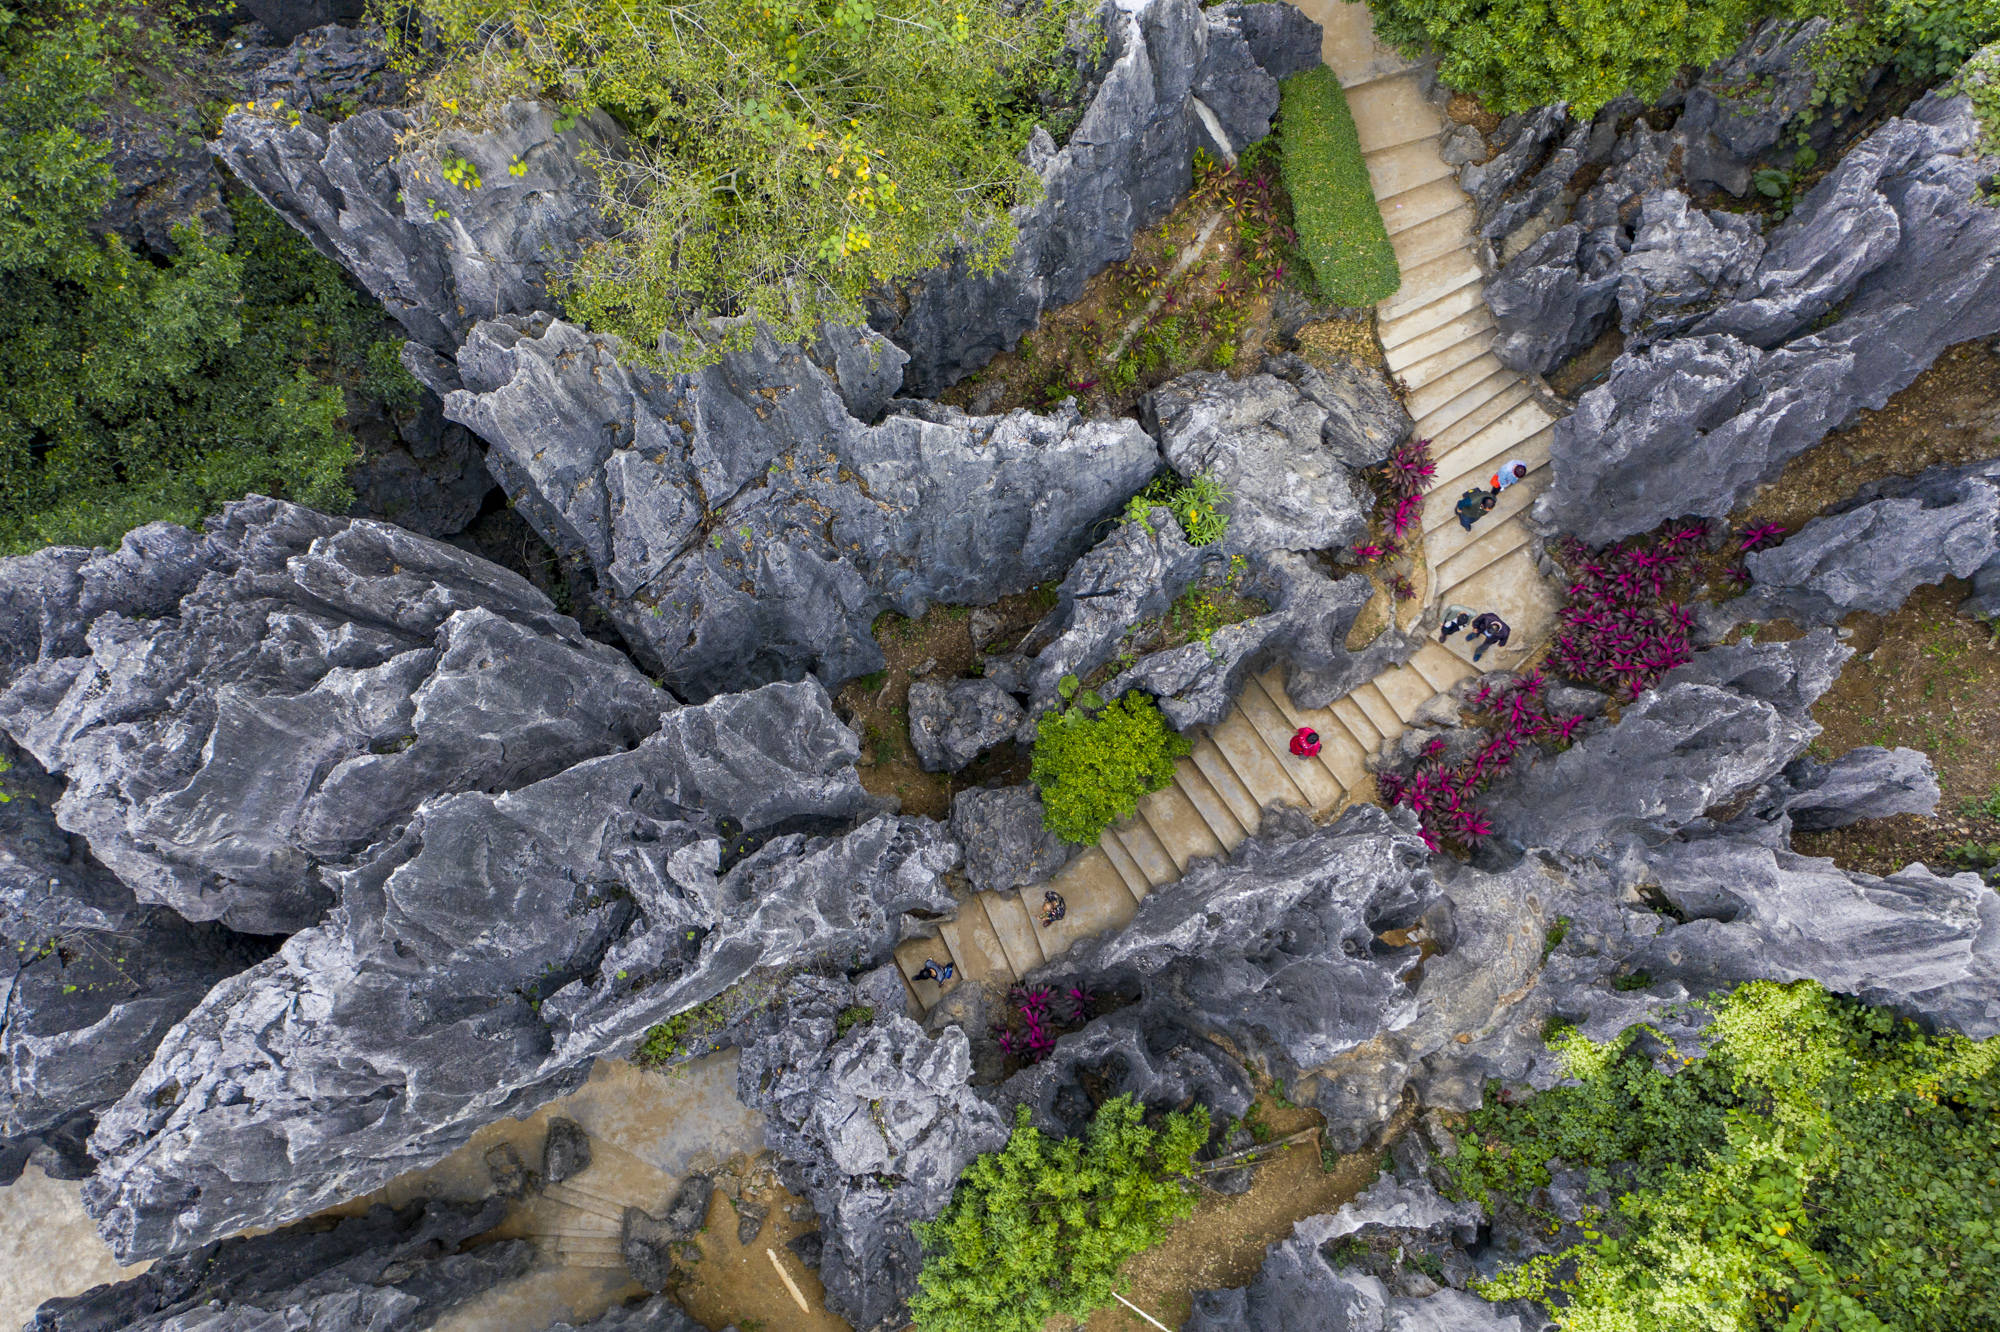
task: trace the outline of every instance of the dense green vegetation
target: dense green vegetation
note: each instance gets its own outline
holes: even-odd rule
[[[1224,508],[1232,498],[1228,489],[1211,474],[1204,472],[1184,481],[1176,474],[1166,473],[1158,477],[1127,502],[1124,521],[1136,524],[1150,535],[1155,534],[1149,516],[1156,507],[1168,507],[1190,545],[1208,545],[1220,540],[1227,530],[1228,516]]]
[[[1044,714],[1038,721],[1031,773],[1044,804],[1044,825],[1073,844],[1093,843],[1107,825],[1132,815],[1141,796],[1172,785],[1175,759],[1191,752],[1190,742],[1169,727],[1157,704],[1149,696],[1132,691],[1107,704],[1091,691],[1078,692],[1075,677],[1065,677],[1062,685],[1071,705]]]
[[[1493,1100],[1475,1115],[1452,1172],[1467,1196],[1516,1198],[1546,1181],[1551,1158],[1585,1169],[1619,1196],[1614,1210],[1588,1223],[1585,1241],[1558,1255],[1529,1262],[1482,1287],[1488,1298],[1530,1297],[1547,1302],[1569,1332],[1761,1332],[1783,1328],[1948,1330],[2000,1326],[2000,1041],[1928,1036],[1884,1011],[1832,996],[1816,985],[1755,983],[1713,1003],[1713,1046],[1693,1062],[1669,1053],[1646,1058],[1636,1030],[1601,1046],[1570,1032],[1556,1039],[1577,1082],[1509,1106]]]
[[[636,136],[631,160],[598,164],[624,235],[588,253],[564,286],[569,314],[624,339],[631,354],[650,357],[662,331],[686,340],[670,361],[707,359],[710,316],[752,314],[783,340],[806,336],[821,319],[860,323],[863,296],[874,283],[911,277],[962,244],[988,270],[1006,257],[1014,238],[1007,208],[1031,198],[1040,184],[1018,157],[1038,120],[1065,134],[1078,75],[1066,44],[1084,38],[1077,0],[1040,0],[1020,6],[977,0],[418,0],[417,8],[452,56],[427,84],[434,125],[462,120],[523,91],[550,96],[573,108],[602,108]]]
[[[156,72],[179,58],[171,31],[137,7],[60,2],[0,11],[0,284],[8,296],[0,305],[0,554],[52,543],[110,544],[132,526],[160,519],[194,523],[220,503],[256,490],[339,511],[350,501],[345,478],[354,444],[341,426],[344,381],[392,394],[415,391],[387,343],[375,344],[381,316],[364,305],[338,271],[254,200],[231,200],[235,240],[182,230],[173,259],[159,263],[91,230],[114,191],[106,143],[95,134],[108,107],[154,109],[167,100]]]
[[[1166,1115],[1158,1126],[1148,1126],[1141,1106],[1122,1096],[1102,1105],[1084,1136],[1050,1140],[1030,1125],[1023,1106],[1006,1148],[975,1159],[962,1176],[953,1199],[936,1221],[916,1227],[927,1254],[918,1292],[910,1301],[911,1316],[921,1332],[1038,1332],[1053,1315],[1066,1314],[1081,1321],[1092,1311],[1111,1304],[1122,1261],[1160,1242],[1168,1225],[1192,1212],[1195,1199],[1190,1179],[1195,1156],[1208,1138],[1209,1122],[1205,1109]]]
[[[1282,85],[1279,129],[1282,145],[1282,179],[1292,206],[1297,248],[1314,275],[1321,297],[1336,306],[1368,307],[1396,292],[1402,278],[1373,190],[1346,96],[1332,70],[1323,66],[1287,78]]]

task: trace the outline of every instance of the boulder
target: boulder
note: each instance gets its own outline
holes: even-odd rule
[[[1748,619],[1786,618],[1801,626],[1836,624],[1854,611],[1890,614],[1918,587],[1971,576],[2000,555],[2000,460],[1963,467],[1935,467],[1918,477],[1869,488],[1877,496],[1835,514],[1811,519],[1776,548],[1751,552],[1744,561],[1754,581],[1745,595],[1718,605],[1703,626],[1712,633]]]
[[[1628,347],[1636,348],[1688,330],[1705,313],[1735,295],[1759,264],[1765,245],[1754,220],[1741,214],[1691,209],[1687,195],[1671,188],[1643,198],[1630,248],[1618,265],[1616,294],[1620,325]]]
[[[564,1116],[552,1116],[548,1122],[542,1157],[542,1177],[549,1184],[559,1183],[590,1168],[592,1156],[589,1137],[579,1122]]]
[[[1004,891],[1036,884],[1052,876],[1075,855],[1078,849],[1045,827],[1043,807],[1035,788],[1025,784],[991,789],[980,788],[959,792],[953,799],[950,820],[952,835],[963,847],[966,875],[977,892]]]
[[[1622,256],[1615,237],[1588,231],[1573,221],[1543,235],[1510,261],[1484,289],[1499,332],[1491,347],[1500,362],[1523,373],[1546,374],[1597,342],[1615,323]]]
[[[976,1156],[1003,1147],[1009,1132],[999,1113],[969,1090],[970,1047],[963,1029],[947,1027],[934,1039],[902,1014],[878,1007],[876,1019],[836,1036],[837,995],[821,994],[818,1003],[790,1001],[784,1026],[744,1046],[739,1073],[739,1096],[768,1117],[766,1140],[779,1156],[786,1185],[809,1199],[820,1218],[823,1243],[819,1266],[827,1308],[863,1332],[902,1327],[923,1258],[911,1225],[934,1218],[947,1203],[961,1173]]]
[[[296,121],[236,111],[226,118],[213,150],[239,178],[307,237],[322,254],[346,268],[421,344],[450,355],[480,318],[533,311],[548,305],[548,277],[606,232],[596,180],[585,163],[593,153],[622,156],[623,136],[609,116],[596,110],[555,130],[562,111],[546,103],[522,101],[500,108],[489,128],[447,131],[431,148],[408,147],[403,139],[418,127],[410,112],[392,108],[371,109],[334,125],[309,110]],[[447,154],[472,164],[481,183],[474,190],[443,183],[441,160]],[[517,161],[527,169],[517,176],[509,170]]]
[[[677,1246],[692,1241],[705,1226],[715,1187],[712,1178],[697,1172],[686,1177],[658,1217],[635,1205],[624,1208],[620,1231],[620,1250],[632,1279],[649,1291],[661,1291],[670,1283],[677,1265]]]
[[[908,699],[909,735],[925,772],[955,772],[967,766],[985,750],[1014,737],[1023,717],[1023,708],[1010,694],[990,680],[971,678],[940,682],[925,680],[911,683]]]
[[[639,742],[675,704],[612,650],[589,640],[521,577],[454,548],[377,522],[339,519],[256,497],[227,506],[200,535],[160,523],[129,534],[117,553],[54,549],[0,563],[0,615],[8,641],[37,655],[0,666],[0,727],[68,784],[55,813],[141,900],[253,934],[290,933],[317,922],[333,899],[319,869],[353,864],[430,798],[473,789],[496,794]]]
[[[917,278],[871,310],[871,324],[911,354],[903,385],[914,396],[931,397],[1015,343],[1038,322],[1042,312],[1076,300],[1090,276],[1130,254],[1134,235],[1163,218],[1191,184],[1193,155],[1198,147],[1225,156],[1262,133],[1276,98],[1276,80],[1319,63],[1320,29],[1284,4],[1251,4],[1204,11],[1192,0],[1120,0],[1102,10],[1106,45],[1092,73],[1094,89],[1078,123],[1060,148],[1047,138],[1029,148],[1027,160],[1044,184],[1039,200],[1015,211],[1017,238],[1011,254],[997,270],[981,273],[966,255]],[[1199,100],[1231,143],[1218,143],[1196,106]]]
[[[831,374],[798,347],[778,347],[760,333],[751,347],[695,374],[663,375],[619,365],[609,341],[544,317],[482,322],[458,356],[464,387],[446,399],[446,412],[492,443],[489,466],[522,513],[559,555],[595,575],[603,603],[636,655],[685,697],[700,698],[765,681],[815,674],[831,686],[884,665],[871,625],[886,610],[916,617],[931,603],[983,604],[1058,576],[1083,549],[1092,525],[1115,510],[1157,470],[1158,448],[1133,421],[1085,421],[1074,409],[976,418],[938,405],[899,400],[877,426],[863,425],[840,394],[838,354]],[[851,364],[869,348],[891,356],[879,338],[863,334],[852,347]],[[879,392],[849,377],[857,399]]]
[[[192,924],[167,908],[143,905],[91,856],[83,840],[59,828],[52,810],[63,789],[32,757],[0,736],[0,891],[0,990],[7,995],[5,1023],[0,1023],[0,1184],[12,1183],[31,1157],[53,1178],[82,1178],[94,1167],[85,1148],[97,1109],[116,1101],[138,1076],[167,1032],[190,1011],[213,984],[268,957],[270,943],[210,924]]]
[[[1159,440],[1167,463],[1186,478],[1207,473],[1229,492],[1224,548],[1234,553],[1257,554],[1280,550],[1340,550],[1366,536],[1375,496],[1357,474],[1357,466],[1380,461],[1411,429],[1407,414],[1376,378],[1349,371],[1344,384],[1300,364],[1320,396],[1340,402],[1345,409],[1336,416],[1299,385],[1265,372],[1238,380],[1220,372],[1197,372],[1181,376],[1145,396],[1140,419]],[[1363,391],[1342,393],[1348,385]]]
[[[1827,18],[1817,18],[1798,23],[1769,23],[1758,28],[1734,54],[1712,64],[1688,91],[1676,130],[1685,145],[1683,168],[1690,190],[1699,194],[1718,188],[1742,197],[1750,188],[1753,165],[1768,159],[1787,126],[1809,107],[1817,81],[1813,47],[1829,26]]]
[[[594,1059],[631,1051],[649,1028],[763,968],[868,962],[902,937],[905,912],[950,910],[943,874],[958,860],[957,847],[929,820],[880,816],[853,771],[859,747],[818,685],[775,685],[668,714],[645,742],[499,794],[476,790],[427,800],[398,832],[332,878],[339,903],[322,924],[293,936],[275,957],[220,984],[170,1036],[132,1090],[101,1116],[91,1149],[101,1164],[85,1203],[127,1262],[307,1215],[448,1155],[485,1122],[525,1112],[581,1083]],[[761,844],[720,872],[723,825],[756,834]]]
[[[391,1328],[425,1327],[500,1283],[523,1274],[538,1261],[533,1241],[510,1238],[467,1248],[466,1242],[493,1229],[507,1213],[504,1198],[468,1203],[419,1200],[397,1210],[378,1204],[359,1215],[213,1243],[188,1254],[161,1259],[138,1276],[43,1304],[28,1327],[35,1332],[267,1332],[277,1329],[310,1329],[314,1332],[379,1332]]]

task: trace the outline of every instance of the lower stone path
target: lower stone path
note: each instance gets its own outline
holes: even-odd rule
[[[1323,709],[1301,709],[1290,700],[1276,668],[1248,682],[1228,717],[1195,733],[1193,755],[1177,762],[1176,783],[1141,800],[1135,817],[1110,829],[1050,881],[1016,892],[978,894],[931,938],[906,939],[895,952],[906,978],[914,978],[927,958],[955,963],[958,976],[947,986],[911,979],[912,993],[927,1008],[958,982],[1013,982],[1084,938],[1125,926],[1149,892],[1176,879],[1197,859],[1225,854],[1257,829],[1262,809],[1275,804],[1303,807],[1320,819],[1375,795],[1365,758],[1397,736],[1430,698],[1473,674],[1518,663],[1548,635],[1559,602],[1541,574],[1522,513],[1547,484],[1552,416],[1523,377],[1503,367],[1490,351],[1495,326],[1483,295],[1472,204],[1437,151],[1444,123],[1410,62],[1375,42],[1366,4],[1327,0],[1294,0],[1324,31],[1323,58],[1345,87],[1372,182],[1403,275],[1400,289],[1377,307],[1377,331],[1390,369],[1403,388],[1417,437],[1430,439],[1437,470],[1423,524],[1430,602],[1496,611],[1513,629],[1511,642],[1472,664],[1469,642],[1426,643],[1408,664],[1385,672]],[[1462,530],[1452,511],[1458,496],[1516,458],[1532,469],[1473,530]],[[1302,724],[1318,730],[1324,747],[1316,760],[1289,755],[1289,736]],[[1068,917],[1051,927],[1038,924],[1046,888],[1063,893]]]

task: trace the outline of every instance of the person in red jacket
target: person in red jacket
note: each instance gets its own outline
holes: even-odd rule
[[[1295,757],[1308,758],[1317,756],[1321,749],[1321,741],[1315,730],[1301,726],[1290,740],[1289,750]]]

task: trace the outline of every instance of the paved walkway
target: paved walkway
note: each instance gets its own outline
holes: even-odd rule
[[[1178,878],[1194,860],[1224,854],[1254,832],[1267,805],[1301,806],[1320,819],[1375,796],[1364,758],[1401,732],[1424,703],[1467,676],[1520,661],[1552,627],[1558,597],[1536,568],[1530,533],[1519,517],[1547,483],[1552,417],[1523,378],[1502,366],[1489,351],[1495,326],[1483,298],[1471,203],[1436,150],[1445,124],[1405,59],[1375,44],[1366,5],[1335,0],[1294,0],[1325,29],[1323,57],[1345,86],[1377,198],[1401,266],[1402,287],[1378,307],[1378,332],[1420,438],[1429,438],[1438,469],[1423,521],[1432,607],[1453,603],[1497,611],[1515,629],[1511,648],[1491,650],[1476,668],[1462,637],[1445,646],[1431,640],[1407,665],[1387,671],[1324,709],[1303,709],[1290,702],[1277,669],[1251,680],[1226,719],[1195,734],[1192,757],[1178,761],[1176,784],[1141,800],[1137,816],[1113,828],[1049,882],[1016,892],[979,894],[931,939],[907,939],[895,952],[907,979],[930,957],[957,964],[959,982],[1014,981],[1084,938],[1126,925],[1147,893]],[[1517,457],[1532,469],[1469,534],[1451,512],[1459,495]],[[1298,725],[1312,725],[1324,742],[1318,760],[1289,756],[1288,739]],[[1051,928],[1037,925],[1042,893],[1049,886],[1065,895],[1068,918]],[[928,1008],[946,991],[928,981],[911,981],[912,992]]]

